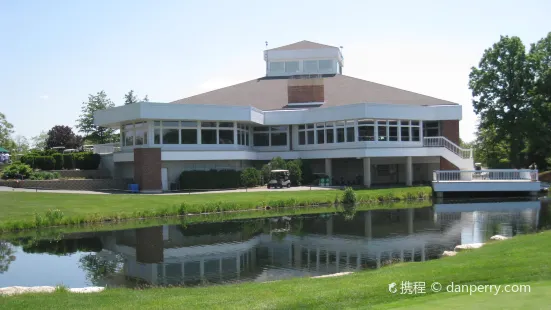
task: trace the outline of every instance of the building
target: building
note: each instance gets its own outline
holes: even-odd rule
[[[253,165],[255,161],[268,161],[277,156],[287,159],[309,159],[315,172],[326,173],[337,182],[360,179],[366,187],[379,184],[411,184],[432,180],[432,171],[440,169],[473,169],[472,151],[459,148],[459,122],[462,116],[462,107],[455,103],[343,75],[344,60],[340,48],[306,41],[296,43],[264,51],[266,75],[256,79],[168,103],[142,102],[95,112],[95,124],[122,130],[120,150],[112,155],[115,176],[133,178],[144,191],[167,190],[183,170],[214,169],[240,169]]]

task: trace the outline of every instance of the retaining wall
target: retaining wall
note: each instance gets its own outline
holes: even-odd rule
[[[18,188],[35,188],[42,189],[65,190],[86,190],[90,191],[99,190],[126,190],[132,181],[127,179],[74,179],[72,180],[24,180],[18,182],[14,180],[0,180],[0,186],[4,186]]]

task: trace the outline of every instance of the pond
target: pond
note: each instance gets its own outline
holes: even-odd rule
[[[364,211],[346,215],[338,213],[242,220],[184,225],[167,225],[135,229],[63,234],[56,239],[35,237],[18,238],[0,241],[0,287],[16,286],[65,285],[69,287],[102,286],[193,286],[248,281],[264,282],[295,277],[308,277],[347,271],[378,268],[395,262],[424,261],[439,258],[444,250],[452,250],[456,245],[488,241],[492,235],[498,234],[510,237],[534,232],[551,226],[551,211],[546,200],[472,203],[461,202],[438,204],[426,208]]]

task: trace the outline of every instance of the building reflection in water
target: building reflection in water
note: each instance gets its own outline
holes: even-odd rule
[[[499,234],[507,236],[533,232],[537,229],[540,206],[539,200],[526,202],[435,205],[431,208],[358,212],[352,219],[330,215],[305,217],[265,219],[248,221],[190,225],[186,228],[179,226],[163,226],[96,234],[103,246],[102,250],[96,255],[106,260],[122,257],[122,267],[120,271],[126,282],[111,280],[111,285],[128,285],[130,279],[149,285],[193,285],[242,281],[267,281],[300,276],[312,276],[377,267],[396,262],[423,261],[440,257],[441,253],[459,244],[486,242],[492,235]]]

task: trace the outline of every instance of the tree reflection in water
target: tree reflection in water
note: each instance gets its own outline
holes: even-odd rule
[[[82,256],[79,260],[79,264],[80,268],[86,271],[86,278],[93,286],[103,286],[117,274],[122,272],[124,262],[124,258],[119,254],[109,257],[104,257],[96,253],[92,253]]]
[[[15,260],[16,258],[13,254],[15,252],[11,244],[8,243],[3,241],[0,241],[0,274],[1,274],[7,271],[11,262]]]

